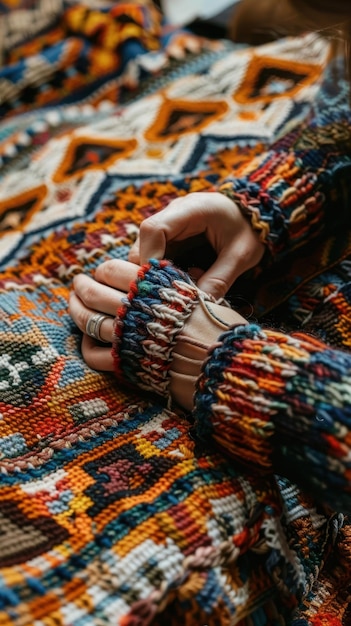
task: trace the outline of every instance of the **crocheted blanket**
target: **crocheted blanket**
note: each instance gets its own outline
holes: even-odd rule
[[[109,375],[89,370],[80,355],[80,336],[66,309],[72,277],[79,272],[91,273],[106,258],[125,258],[142,220],[188,191],[205,190],[234,170],[238,172],[266,146],[307,117],[328,57],[327,46],[314,37],[283,41],[256,49],[236,48],[231,44],[206,41],[165,28],[157,11],[147,2],[84,4],[54,1],[50,2],[1,2],[2,64],[0,71],[1,113],[0,142],[0,622],[3,626],[117,624],[128,626],[155,624],[205,626],[254,623],[260,626],[284,625],[284,610],[277,609],[277,595],[290,610],[296,602],[287,587],[308,590],[321,561],[326,529],[314,515],[304,514],[314,508],[288,480],[277,483],[243,474],[220,454],[194,440],[188,416],[170,410],[146,394],[121,386]],[[282,514],[289,519],[292,544],[284,547],[292,569],[279,578],[280,551],[274,548]],[[258,520],[263,506],[270,508],[271,546],[260,545]],[[315,624],[322,592],[309,619],[300,616],[299,624]],[[273,554],[268,568],[263,557],[268,548]],[[299,546],[300,533],[312,539]]]

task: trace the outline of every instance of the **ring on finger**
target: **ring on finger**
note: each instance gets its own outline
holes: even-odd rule
[[[111,319],[110,317],[99,313],[93,313],[88,319],[86,326],[86,334],[92,338],[104,343],[110,343],[110,341],[107,341],[102,338],[100,332],[101,326],[104,320]]]

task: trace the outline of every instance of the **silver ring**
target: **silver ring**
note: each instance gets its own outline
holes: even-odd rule
[[[99,313],[95,313],[90,316],[87,322],[86,327],[86,332],[90,337],[95,339],[98,341],[105,343],[111,343],[103,339],[100,334],[100,329],[102,324],[105,319],[110,319],[110,317]]]

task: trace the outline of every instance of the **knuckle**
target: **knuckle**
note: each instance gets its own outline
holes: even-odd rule
[[[92,306],[93,302],[97,301],[96,300],[97,293],[96,292],[96,287],[94,283],[89,281],[89,283],[84,283],[81,287],[80,292],[80,296],[83,302],[88,306]]]
[[[86,311],[82,310],[78,310],[76,314],[76,321],[79,328],[84,332],[85,332],[89,317],[89,316]]]
[[[138,261],[140,252],[139,247],[139,237],[138,239],[133,245],[130,249],[128,255],[128,260],[132,262],[134,262]]]
[[[116,260],[110,260],[106,261],[97,267],[95,271],[95,275],[96,279],[100,282],[106,282],[108,283],[111,278],[116,275]]]
[[[141,238],[148,235],[148,233],[152,233],[157,229],[159,228],[159,219],[156,215],[148,218],[140,224],[140,231],[139,238]]]
[[[169,202],[165,208],[168,210],[168,209],[172,209],[178,205],[183,203],[189,199],[192,195],[191,193],[184,196],[179,196],[175,198],[174,198]]]
[[[83,312],[78,309],[76,309],[75,311],[74,309],[74,314],[73,318],[76,325],[83,333],[86,329],[87,317]]]
[[[86,320],[86,316],[81,304],[79,304],[79,300],[76,295],[77,294],[71,293],[69,299],[69,312],[73,319],[75,324],[77,325],[80,330],[85,330]]]

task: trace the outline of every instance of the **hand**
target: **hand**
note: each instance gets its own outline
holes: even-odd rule
[[[210,268],[202,274],[197,283],[201,289],[218,299],[225,295],[233,283],[242,273],[258,264],[264,254],[265,248],[258,235],[233,201],[221,193],[217,192],[196,192],[184,197],[175,199],[163,210],[141,223],[139,237],[130,251],[129,260],[134,263],[145,264],[150,258],[163,259],[166,255],[170,244],[185,241],[199,234],[203,233],[217,254],[217,258]]]
[[[83,334],[81,350],[84,359],[90,368],[101,371],[114,371],[114,364],[111,351],[113,336],[114,319],[118,310],[122,305],[122,301],[129,289],[130,283],[135,280],[139,266],[125,261],[117,260],[111,260],[101,264],[95,271],[95,280],[83,274],[75,276],[73,282],[73,290],[70,295],[69,304],[69,311],[74,321]],[[96,312],[104,314],[109,317],[100,325],[100,336],[110,346],[103,346],[92,338],[86,332],[86,327],[90,316]]]
[[[113,321],[117,310],[122,306],[122,301],[129,289],[129,285],[136,279],[139,266],[122,260],[113,260],[102,263],[95,272],[95,280],[82,274],[75,276],[69,304],[70,312],[74,321],[83,333],[82,346],[82,356],[90,368],[102,371],[114,371],[114,363],[111,350],[113,338]],[[219,325],[198,305],[185,325],[183,331],[178,337],[172,356],[170,392],[173,400],[187,410],[191,410],[193,405],[193,397],[196,381],[200,373],[202,364],[207,356],[207,351],[225,329],[225,325]],[[97,312],[103,313],[109,317],[101,323],[100,332],[102,339],[110,344],[106,348],[86,334],[86,325],[91,315]],[[211,303],[210,309],[228,325],[245,324],[246,320],[230,308]]]

